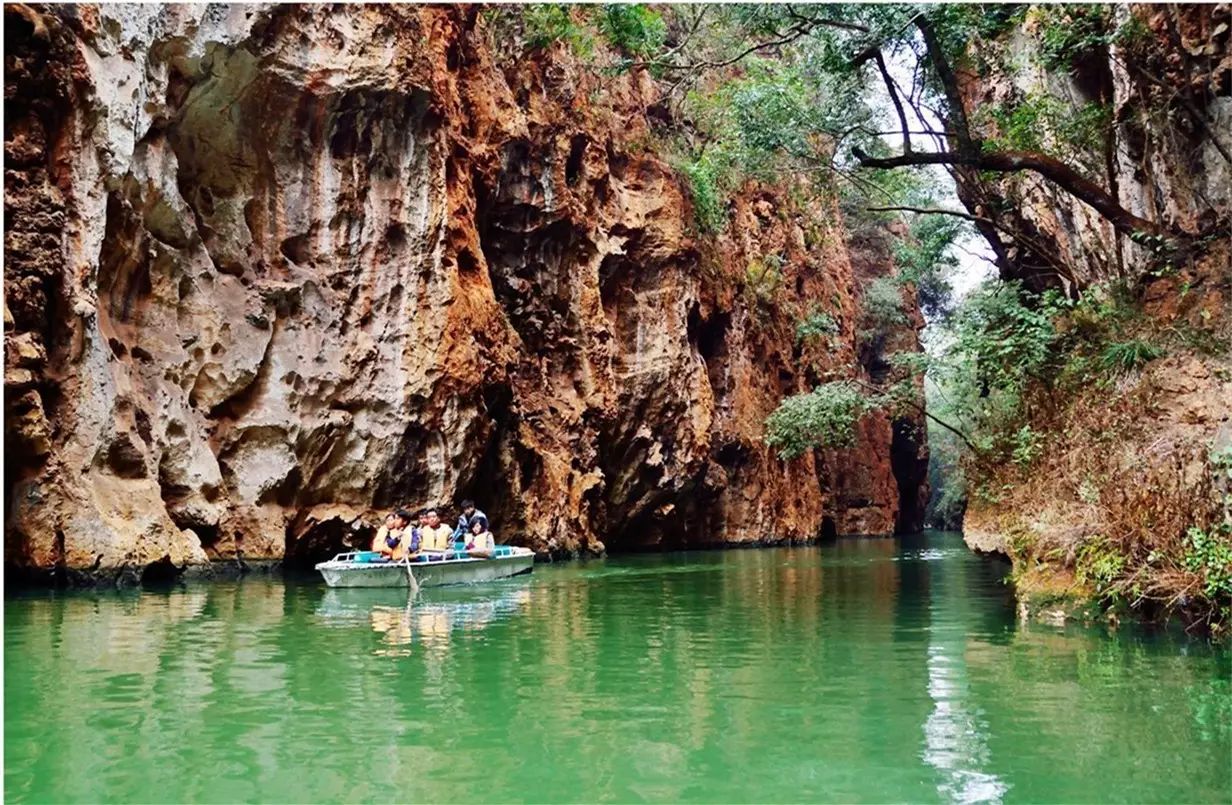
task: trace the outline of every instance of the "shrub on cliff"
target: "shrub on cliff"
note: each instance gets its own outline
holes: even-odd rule
[[[599,30],[611,44],[630,57],[645,58],[657,52],[663,45],[667,35],[667,26],[661,14],[642,4],[607,4],[602,7],[598,23]]]
[[[874,403],[851,381],[834,381],[820,385],[811,392],[786,398],[766,421],[767,432],[766,441],[784,459],[795,458],[816,447],[846,447],[854,443],[855,423]]]

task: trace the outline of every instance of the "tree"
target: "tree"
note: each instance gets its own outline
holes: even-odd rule
[[[1176,247],[1184,236],[1121,207],[1115,196],[1075,166],[1054,155],[1035,150],[1005,149],[981,137],[972,126],[953,64],[966,56],[965,48],[976,30],[991,34],[1014,19],[1012,6],[973,6],[855,5],[724,7],[711,13],[712,28],[726,29],[726,35],[697,36],[695,23],[690,36],[663,56],[643,63],[674,78],[668,92],[673,92],[705,73],[767,54],[802,65],[815,76],[826,75],[830,90],[849,81],[867,90],[870,76],[880,82],[893,108],[902,145],[898,153],[888,153],[864,108],[855,107],[816,133],[813,162],[826,163],[834,171],[850,174],[842,159],[848,154],[859,168],[892,170],[904,167],[942,166],[969,179],[983,173],[1036,173],[1089,206],[1125,236],[1152,236]],[[886,53],[913,53],[916,63],[909,88],[902,88],[887,65]],[[1013,232],[986,210],[972,212],[972,220],[991,242]],[[827,97],[817,97],[817,108],[842,110]],[[701,41],[721,43],[714,49],[688,47]],[[923,121],[941,119],[942,130],[932,129]],[[919,137],[928,137],[929,148],[921,150]]]

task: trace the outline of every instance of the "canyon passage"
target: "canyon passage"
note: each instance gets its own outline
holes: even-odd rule
[[[16,801],[164,800],[1227,801],[1232,711],[1232,10],[1228,5],[173,5],[5,4],[5,796]],[[451,524],[465,498],[478,501],[500,543],[518,547],[531,577],[424,591],[326,589],[310,569],[339,552],[368,548],[388,512],[438,507]]]
[[[386,512],[479,500],[499,537],[548,559],[707,546],[790,544],[849,535],[913,534],[927,523],[963,530],[972,549],[1006,557],[1026,616],[1181,619],[1198,632],[1222,632],[1232,616],[1232,256],[1229,246],[1232,89],[1228,6],[1099,6],[843,7],[841,19],[770,4],[756,12],[714,7],[44,6],[6,5],[5,572],[15,583],[128,585],[187,576],[231,575],[274,564],[298,569],[367,543]]]

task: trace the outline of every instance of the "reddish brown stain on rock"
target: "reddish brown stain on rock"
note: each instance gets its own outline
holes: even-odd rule
[[[870,416],[854,449],[782,463],[763,444],[763,420],[784,395],[805,390],[827,373],[862,373],[854,345],[859,282],[892,270],[888,251],[851,256],[837,208],[789,205],[782,190],[750,186],[736,198],[728,233],[712,241],[695,237],[688,198],[670,167],[632,145],[650,133],[644,111],[653,90],[646,75],[596,78],[556,51],[498,69],[473,9],[399,6],[203,7],[38,8],[50,38],[19,34],[6,64],[9,233],[6,242],[6,347],[23,357],[9,363],[6,441],[20,456],[6,478],[10,564],[104,574],[169,558],[177,566],[211,559],[311,558],[359,540],[358,523],[392,506],[480,499],[502,538],[557,555],[613,549],[815,538],[826,530],[882,533],[919,524],[903,514],[903,500],[918,501],[923,481],[891,467],[892,425]],[[795,323],[817,303],[843,323],[833,346],[796,347]],[[748,267],[767,254],[781,257],[780,288],[764,295],[749,287]],[[48,141],[63,143],[63,189],[48,180]],[[914,349],[918,320],[900,336]]]

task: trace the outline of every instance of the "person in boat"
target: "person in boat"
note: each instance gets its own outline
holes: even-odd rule
[[[391,535],[397,532],[399,528],[397,512],[391,512],[385,516],[383,525],[377,531],[373,539],[370,549],[373,552],[378,552],[386,555],[390,553],[387,542]]]
[[[411,531],[408,527],[412,516],[404,510],[399,510],[388,515],[384,524],[378,531],[371,550],[381,553],[383,557],[395,561],[401,561],[406,558],[411,548]]]
[[[408,536],[408,550],[412,558],[418,555],[422,542],[422,530],[426,524],[426,517],[424,509],[420,509],[409,515],[411,525],[406,529]]]
[[[446,525],[442,523],[438,510],[432,506],[425,510],[425,517],[426,525],[420,530],[421,534],[420,552],[438,552],[442,553],[449,550],[451,545],[452,530]]]
[[[453,539],[457,540],[466,537],[469,541],[469,536],[472,532],[473,525],[477,522],[481,522],[485,530],[489,528],[489,522],[486,514],[477,509],[473,500],[468,499],[461,501],[461,514],[453,534]]]
[[[495,548],[494,538],[487,525],[486,520],[474,520],[465,548],[468,556],[487,559],[492,558]]]

